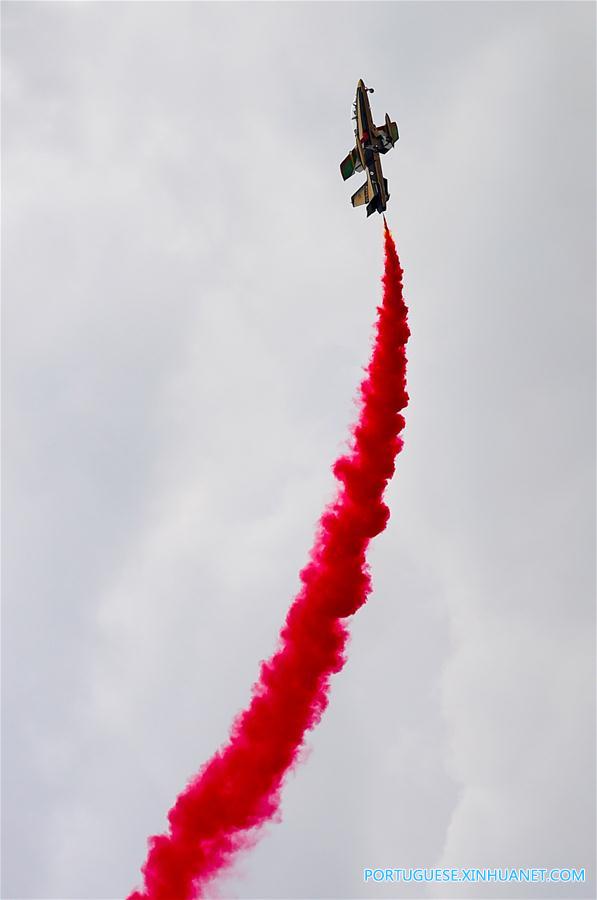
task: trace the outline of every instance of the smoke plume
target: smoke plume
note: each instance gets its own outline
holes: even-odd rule
[[[284,777],[296,761],[307,732],[318,723],[328,703],[330,678],[344,666],[348,632],[345,620],[364,604],[372,587],[365,554],[370,540],[385,528],[390,512],[382,500],[385,488],[394,471],[396,454],[402,449],[403,409],[407,406],[405,346],[408,338],[407,311],[402,294],[402,272],[391,233],[385,224],[385,265],[382,302],[378,312],[373,350],[365,378],[360,387],[360,412],[347,453],[332,466],[338,485],[336,497],[322,515],[308,563],[300,574],[302,586],[289,609],[274,656],[262,663],[249,706],[234,720],[228,742],[215,753],[178,797],[168,814],[169,833],[151,837],[143,871],[144,888],[131,894],[128,900],[184,900],[204,896],[207,883],[232,861],[234,854],[256,842],[257,829],[277,813]]]

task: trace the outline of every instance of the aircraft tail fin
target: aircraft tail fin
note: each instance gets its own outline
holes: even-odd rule
[[[376,192],[372,199],[367,205],[367,218],[373,213],[376,212],[382,213],[386,208],[389,195],[387,191],[387,179],[384,178],[385,196],[385,200],[379,192]]]
[[[354,207],[362,205],[368,203],[370,199],[369,181],[368,180],[351,196],[351,202]]]

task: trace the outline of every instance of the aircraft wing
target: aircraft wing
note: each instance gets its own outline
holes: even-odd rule
[[[362,168],[356,148],[355,148],[349,152],[349,153],[340,165],[340,168],[343,179],[346,180],[354,174],[354,172],[362,170]]]
[[[376,126],[377,132],[383,135],[381,148],[380,146],[378,151],[384,154],[395,145],[399,138],[399,133],[396,123],[391,121],[386,113],[385,124],[380,126]]]
[[[391,122],[388,116],[386,116],[386,121],[385,125],[380,127],[380,130],[383,130],[392,143],[393,146],[399,139],[399,135],[398,128],[395,122]]]

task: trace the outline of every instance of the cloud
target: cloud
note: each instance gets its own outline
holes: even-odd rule
[[[332,482],[328,467],[343,443],[370,337],[382,251],[376,224],[358,219],[337,169],[351,142],[350,97],[361,75],[375,86],[374,111],[397,118],[402,139],[387,160],[391,223],[397,236],[411,311],[407,443],[390,497],[391,525],[373,548],[374,595],[354,622],[350,661],[333,686],[331,706],[311,742],[311,757],[286,786],[282,820],[221,890],[226,897],[397,896],[395,890],[363,887],[360,870],[369,864],[481,863],[499,847],[501,863],[589,864],[592,692],[589,656],[594,613],[592,559],[594,236],[594,9],[584,4],[10,4],[3,9],[4,167],[4,717],[4,896],[115,898],[132,887],[150,835],[184,781],[224,738],[278,629]]]

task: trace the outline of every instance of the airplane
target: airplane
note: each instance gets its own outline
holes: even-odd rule
[[[387,179],[384,178],[379,154],[384,154],[393,148],[399,137],[398,129],[396,123],[391,121],[387,112],[385,118],[385,124],[381,126],[374,125],[368,97],[368,93],[373,93],[375,89],[366,87],[361,78],[357,86],[355,101],[353,107],[353,118],[356,122],[355,133],[356,140],[355,145],[340,165],[342,177],[345,181],[356,172],[367,171],[367,180],[351,197],[353,208],[367,203],[367,217],[376,211],[382,214],[387,207],[389,196]]]

